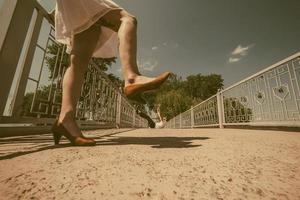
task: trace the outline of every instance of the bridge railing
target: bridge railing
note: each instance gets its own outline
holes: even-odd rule
[[[49,127],[60,112],[62,92],[62,84],[63,76],[68,65],[68,56],[65,52],[65,46],[56,42],[54,36],[55,32],[47,12],[36,0],[5,0],[0,11],[1,32],[0,43],[0,123],[1,135],[4,131],[9,132],[14,128],[19,127],[28,128]],[[137,127],[147,127],[147,121],[136,114],[136,110],[117,87],[110,80],[105,73],[101,71],[99,67],[95,62],[91,62],[88,67],[77,108],[76,117],[81,127],[90,128]]]
[[[217,126],[221,127],[228,126],[272,126],[295,127],[300,127],[300,52],[299,52],[233,85],[223,90],[220,90],[217,94],[173,118],[167,124],[167,128],[191,128],[211,126]]]

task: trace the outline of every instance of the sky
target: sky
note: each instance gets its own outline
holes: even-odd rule
[[[213,73],[221,74],[224,79],[225,88],[295,53],[300,51],[300,11],[300,0],[294,0],[174,0],[114,0],[118,4],[138,19],[138,63],[142,73],[149,76],[154,76],[164,71],[171,71],[178,75],[184,77],[200,73],[205,75]],[[121,65],[119,59],[109,71],[121,77]],[[49,11],[54,5],[54,0],[38,0]],[[0,6],[4,1],[0,0]]]
[[[138,21],[138,59],[141,71],[147,75],[156,75],[164,71],[171,71],[184,78],[189,75],[214,73],[223,75],[225,86],[233,84],[295,53],[300,51],[300,0],[294,0],[181,0],[114,0],[121,6],[129,12],[137,17]],[[119,61],[110,71],[120,75],[120,64]]]

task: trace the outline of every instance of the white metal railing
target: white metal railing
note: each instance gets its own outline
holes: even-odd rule
[[[223,90],[221,90],[215,95],[168,121],[167,128],[190,128],[210,126],[218,126],[222,128],[224,126],[246,125],[255,126],[277,126],[300,127],[300,52],[295,54],[233,85]]]
[[[64,73],[67,67],[68,56],[65,52],[65,47],[55,41],[54,34],[55,30],[51,24],[48,14],[44,8],[35,0],[5,0],[4,5],[0,11],[1,17],[0,22],[5,25],[4,37],[1,36],[0,57],[0,121],[1,135],[5,128],[22,125],[25,127],[49,126],[58,115],[60,111],[62,91],[62,81]],[[90,62],[81,92],[81,96],[77,106],[76,118],[82,127],[107,127],[111,128],[116,127],[147,127],[147,121],[136,114],[136,110],[122,93],[99,68],[94,62]]]

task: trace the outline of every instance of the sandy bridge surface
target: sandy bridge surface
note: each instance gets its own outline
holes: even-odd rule
[[[300,133],[250,130],[226,129],[161,130],[138,129],[105,136],[104,135],[123,130],[102,130],[89,132],[88,134],[97,138],[97,147],[72,147],[68,145],[53,146],[50,135],[7,138],[0,138],[0,200],[13,199],[104,199],[163,199],[173,200],[178,199],[268,199],[272,200],[279,199],[300,200]]]

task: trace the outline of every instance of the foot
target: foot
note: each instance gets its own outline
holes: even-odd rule
[[[67,130],[63,124],[58,122],[58,121],[59,120],[55,121],[51,129],[51,132],[52,130],[55,145],[58,145],[62,136],[64,136],[70,141],[72,145],[77,146],[92,146],[96,145],[96,142],[92,139],[85,138],[84,136],[74,136],[74,133],[72,133],[68,130]]]
[[[144,76],[139,75],[132,79],[129,79],[128,83],[126,85],[125,83],[124,91],[125,95],[129,98],[133,98],[143,92],[156,89],[164,82],[166,81],[170,74],[170,72],[165,72],[154,78],[152,78]]]
[[[133,84],[144,84],[155,80],[155,78],[151,77],[141,76],[143,75],[139,75],[135,77],[130,79],[125,83],[125,87]]]
[[[69,113],[65,114],[61,114],[58,120],[58,125],[62,125],[72,136],[77,137],[83,137],[82,133],[75,120],[73,116],[73,114]]]

